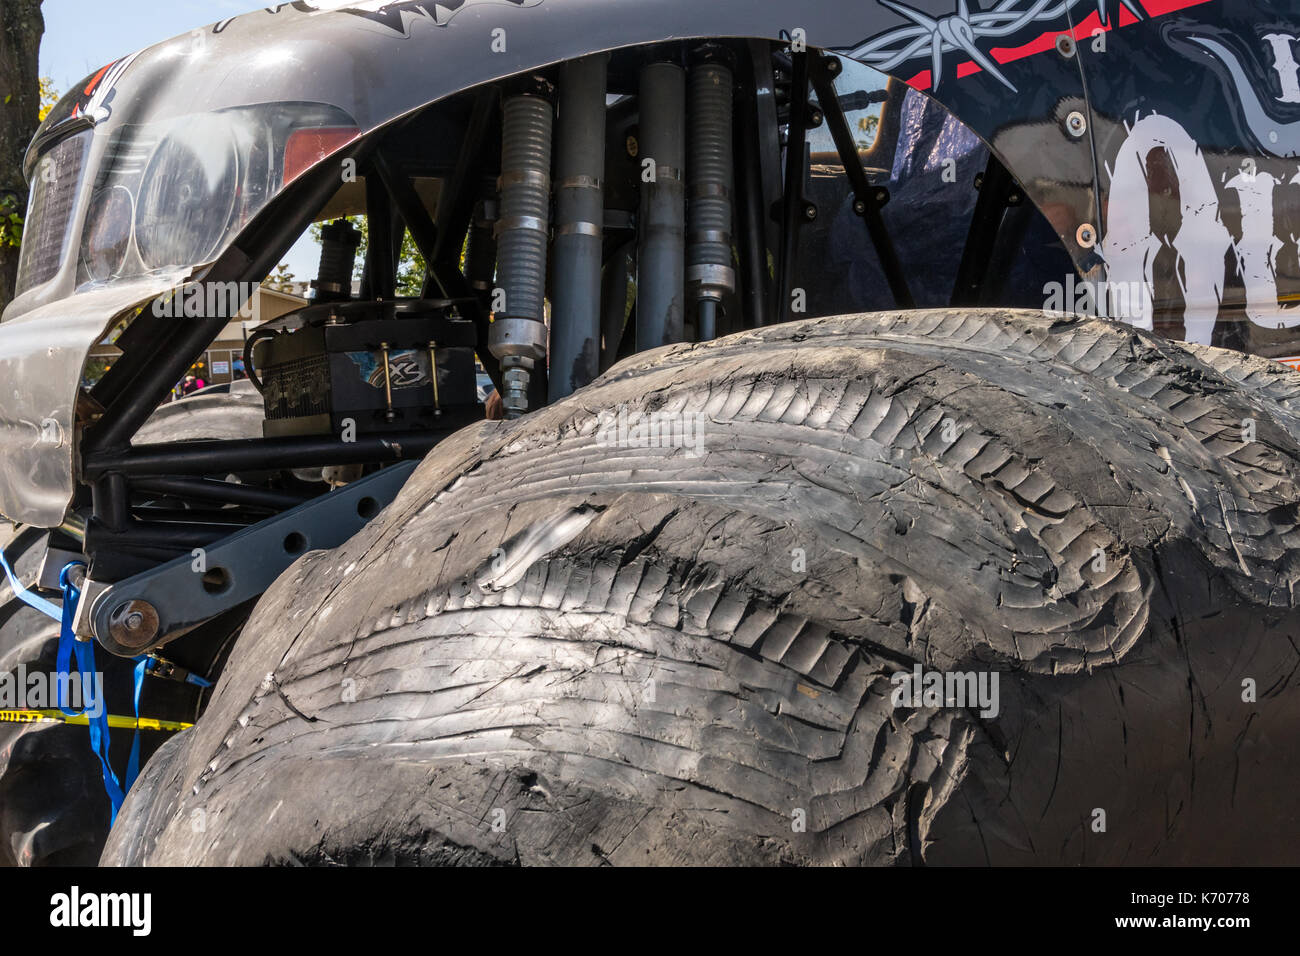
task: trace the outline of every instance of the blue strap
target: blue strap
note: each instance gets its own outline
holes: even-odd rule
[[[136,722],[126,775],[124,790],[128,793],[138,775],[140,751],[140,730],[139,726],[141,691],[145,675],[148,669],[150,659],[145,654],[135,659],[133,703]]]
[[[59,693],[58,707],[65,715],[73,717],[99,710],[99,716],[88,718],[91,747],[101,764],[104,785],[111,804],[111,822],[115,820],[125,796],[138,776],[140,753],[140,730],[138,725],[144,676],[150,667],[150,660],[146,655],[135,658],[133,699],[136,722],[124,785],[120,784],[109,762],[110,736],[107,715],[107,701],[96,701],[95,665],[93,641],[78,641],[73,630],[75,612],[81,592],[70,579],[70,571],[75,567],[86,567],[80,562],[71,562],[61,570],[59,581],[63,596],[62,608],[22,587],[3,551],[0,547],[0,565],[13,592],[19,600],[60,623],[60,633],[56,659]],[[85,711],[71,711],[64,696],[68,687],[71,664],[75,655],[80,676]],[[212,683],[191,673],[186,680],[201,687],[210,687]]]
[[[58,606],[26,589],[22,586],[4,554],[3,548],[0,548],[0,565],[14,594],[19,600],[45,615],[57,621],[61,620],[61,612]]]
[[[70,673],[71,661],[75,651],[78,662],[78,668],[82,673],[82,690],[83,702],[88,710],[92,708],[89,701],[81,655],[73,628],[76,605],[79,599],[80,591],[70,581],[69,572],[76,564],[70,564],[61,571],[59,581],[63,594],[63,604],[59,619],[61,624],[57,650],[56,665],[58,678],[56,684],[59,690],[57,705],[64,714],[71,717],[79,716],[85,711],[72,711],[64,695],[69,687],[68,677]],[[93,672],[93,658],[90,666]]]
[[[73,632],[73,618],[81,592],[71,580],[70,571],[75,567],[85,567],[79,562],[71,562],[60,572],[60,583],[63,593],[62,623],[57,664],[62,688],[67,686],[67,650],[75,653],[81,677],[82,694],[88,719],[91,748],[100,761],[104,786],[111,803],[110,827],[114,821],[126,795],[111,766],[109,757],[110,737],[107,715],[107,700],[96,700],[96,690],[103,690],[96,685],[93,641],[77,641]],[[73,716],[60,699],[59,704],[64,713]],[[136,698],[138,716],[139,683],[137,679]],[[138,749],[138,728],[133,752]],[[137,762],[139,753],[134,753]],[[99,715],[91,716],[97,710]]]

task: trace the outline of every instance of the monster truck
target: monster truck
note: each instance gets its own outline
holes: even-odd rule
[[[215,24],[108,65],[64,98],[40,128],[25,161],[32,188],[17,294],[0,323],[0,513],[11,519],[0,666],[58,669],[56,647],[95,647],[111,712],[194,725],[175,734],[120,721],[108,735],[107,764],[129,791],[118,809],[83,727],[50,721],[17,726],[0,755],[0,853],[23,865],[101,858],[106,864],[1296,863],[1300,497],[1300,318],[1300,18],[1257,0],[804,0],[656,0],[341,0],[280,4]],[[259,283],[312,224],[320,224],[321,263],[309,304],[255,328],[244,349],[252,387],[165,405],[170,389],[252,300]],[[409,235],[423,258],[419,295],[398,295],[399,251]],[[505,418],[487,420],[475,376],[491,375]],[[126,765],[134,730],[148,738],[138,780]],[[88,383],[88,357],[108,349],[112,367]],[[189,673],[216,683],[211,692],[165,679]]]

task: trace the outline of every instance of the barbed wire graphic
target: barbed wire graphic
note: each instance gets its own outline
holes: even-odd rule
[[[961,52],[1015,93],[1018,89],[1004,76],[990,57],[975,44],[977,40],[1010,36],[1032,23],[1056,21],[1081,2],[1095,4],[1103,26],[1108,24],[1107,0],[1029,0],[1029,5],[1021,7],[1027,0],[1002,0],[989,10],[970,12],[967,0],[957,0],[957,11],[946,16],[936,17],[894,0],[877,0],[880,4],[911,21],[912,25],[898,28],[874,37],[850,53],[854,58],[882,71],[890,71],[908,60],[929,54],[932,72],[932,89],[937,90],[942,79],[943,59],[944,54]],[[1146,16],[1139,0],[1120,0],[1121,4],[1140,20]]]

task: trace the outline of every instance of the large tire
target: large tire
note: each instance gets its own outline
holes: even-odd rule
[[[109,828],[110,811],[99,762],[89,747],[88,730],[83,726],[54,723],[0,723],[0,865],[93,865],[101,854]],[[261,436],[261,402],[253,388],[237,383],[228,394],[200,395],[163,406],[138,433],[136,443]],[[59,624],[19,601],[0,577],[0,673],[56,671]],[[141,711],[148,716],[192,723],[207,697],[193,685],[150,679],[144,686]],[[202,671],[220,657],[241,624],[244,614],[227,615],[167,651],[169,658]],[[5,525],[0,526],[0,541],[22,584],[32,588],[38,574],[47,534],[44,530]],[[104,673],[110,714],[132,714],[132,663],[99,650],[96,656],[97,668]],[[110,756],[120,780],[124,774],[133,736],[129,730],[111,731]],[[142,734],[142,759],[146,760],[167,735],[153,731]],[[44,596],[58,603],[58,592],[44,592]]]
[[[111,864],[404,863],[1299,863],[1300,700],[1294,588],[1300,576],[1300,443],[1287,403],[1300,377],[1280,370],[1260,388],[1230,360],[1104,321],[1056,321],[1025,311],[883,313],[808,321],[635,356],[569,399],[512,424],[477,424],[440,447],[382,516],[339,550],[307,554],[262,598],[198,727],[166,744],[129,798],[103,858]],[[920,664],[928,671],[998,673],[997,716],[969,707],[895,706],[891,676]],[[703,414],[703,451],[601,444],[601,412]]]

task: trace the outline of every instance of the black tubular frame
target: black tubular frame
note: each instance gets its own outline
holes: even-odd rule
[[[742,301],[753,328],[771,324],[771,288],[767,267],[767,224],[770,218],[765,210],[761,139],[763,119],[760,115],[759,70],[766,68],[769,90],[771,73],[770,57],[764,48],[761,60],[750,48],[750,67],[746,75],[738,74],[733,127],[736,132],[734,139],[734,158],[738,198],[736,213],[740,227],[738,242],[741,263]],[[775,115],[770,120],[775,129]]]
[[[198,501],[237,505],[274,511],[295,507],[310,499],[301,495],[207,478],[186,478],[170,476],[144,476],[130,479],[129,484],[131,490],[141,492]]]
[[[395,214],[390,197],[376,174],[365,176],[366,200],[366,214],[368,237],[366,260],[361,283],[361,299],[388,301],[395,297],[396,275],[401,242],[405,229],[405,223]]]
[[[840,60],[831,54],[817,53],[809,69],[812,84],[853,192],[855,213],[863,219],[897,308],[913,308],[915,304],[896,250],[883,220],[882,209],[889,198],[885,187],[871,185],[835,88],[834,79],[841,71]]]
[[[372,436],[360,436],[350,443],[334,437],[303,436],[278,438],[178,442],[139,446],[114,454],[102,454],[86,465],[89,477],[163,476],[176,475],[201,476],[234,471],[317,467],[331,465],[395,462],[420,457],[462,425],[449,423],[447,428],[414,432],[395,432]]]
[[[984,304],[989,290],[987,284],[989,278],[997,273],[992,268],[1005,215],[1010,208],[1024,205],[1024,193],[1002,163],[990,152],[986,167],[977,182],[978,195],[951,294],[950,306],[973,306]]]
[[[782,209],[782,233],[779,265],[780,289],[776,312],[783,317],[794,319],[793,306],[794,277],[800,228],[810,215],[815,217],[816,211],[804,195],[804,183],[808,126],[809,56],[808,52],[796,52],[791,55],[791,82],[788,131],[786,147],[785,182]]]

